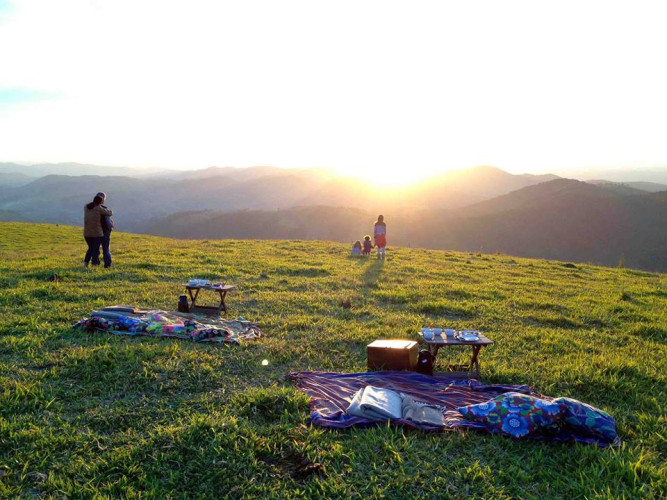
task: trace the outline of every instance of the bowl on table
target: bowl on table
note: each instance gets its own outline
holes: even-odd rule
[[[432,328],[422,328],[421,333],[422,331],[422,335],[425,340],[431,340],[433,339],[435,334]]]
[[[480,332],[475,330],[461,330],[456,337],[458,340],[466,342],[474,342],[479,340],[479,336]]]

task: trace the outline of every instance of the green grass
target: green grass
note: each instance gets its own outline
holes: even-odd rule
[[[0,222],[0,497],[218,497],[517,498],[657,498],[667,496],[667,278],[660,274],[504,256],[389,248],[387,262],[349,259],[347,246],[328,242],[278,241],[182,241],[127,234],[113,235],[114,269],[83,269],[84,242],[79,228]],[[522,441],[473,432],[424,433],[382,426],[368,430],[328,431],[304,425],[308,414],[307,398],[284,379],[288,372],[299,370],[365,371],[365,345],[377,338],[410,337],[424,324],[481,329],[497,343],[481,353],[484,382],[528,384],[544,394],[570,396],[606,410],[615,417],[624,445],[616,449]],[[184,282],[193,276],[237,283],[239,291],[228,299],[231,314],[258,321],[267,337],[241,346],[195,344],[171,339],[133,338],[71,330],[71,325],[97,307],[120,303],[174,310]]]

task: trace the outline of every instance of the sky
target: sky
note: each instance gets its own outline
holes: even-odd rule
[[[490,164],[516,174],[653,166],[667,167],[667,68],[665,62],[667,3],[640,1],[467,1],[278,1],[61,0],[0,0],[0,162],[75,162],[138,167],[197,168],[224,166],[324,167],[389,183],[407,181],[444,171]]]

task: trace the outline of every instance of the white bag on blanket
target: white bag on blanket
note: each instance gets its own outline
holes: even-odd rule
[[[402,398],[400,394],[390,389],[377,388],[372,386],[367,386],[356,392],[353,399],[347,410],[348,414],[371,419],[384,419],[401,418],[402,412]]]
[[[352,401],[347,410],[348,414],[360,417],[377,420],[383,420],[397,418],[402,418],[424,424],[444,426],[444,417],[441,407],[418,402],[411,397],[389,389],[366,386],[355,393]]]

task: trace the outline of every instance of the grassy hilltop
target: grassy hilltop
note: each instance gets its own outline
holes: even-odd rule
[[[427,498],[592,497],[656,498],[667,495],[667,277],[663,274],[491,255],[389,248],[387,262],[349,259],[347,245],[325,242],[283,241],[185,241],[125,234],[113,234],[114,269],[83,269],[84,244],[80,228],[0,222],[0,498],[41,495],[59,497],[305,497]],[[480,354],[484,382],[526,383],[544,394],[570,396],[606,410],[615,416],[624,445],[617,449],[545,444],[471,432],[424,433],[381,426],[369,430],[329,431],[303,425],[308,414],[307,399],[284,380],[288,372],[298,370],[365,371],[365,344],[379,337],[413,337],[423,324],[481,329],[497,343]],[[120,303],[174,310],[185,280],[197,277],[236,283],[239,291],[228,299],[230,314],[258,321],[267,337],[241,346],[194,344],[179,340],[123,337],[71,330],[72,324],[95,308]]]

